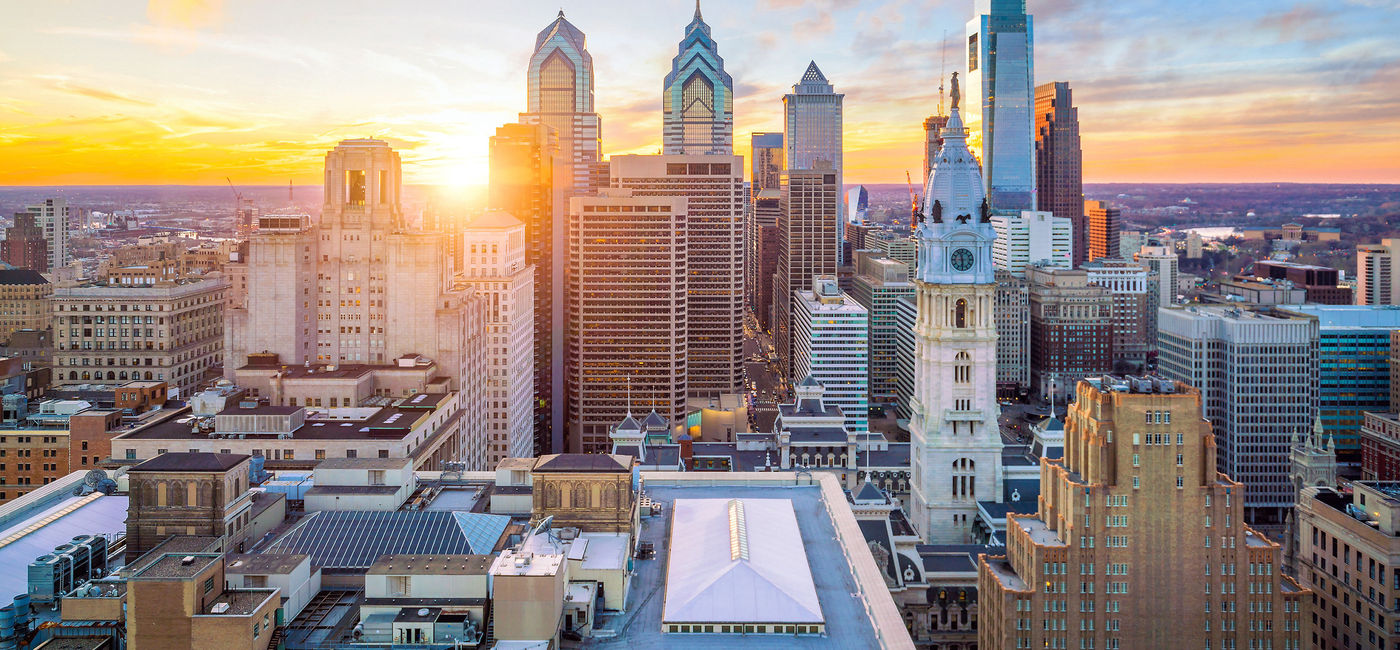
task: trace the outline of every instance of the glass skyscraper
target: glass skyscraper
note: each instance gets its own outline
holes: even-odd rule
[[[842,112],[843,94],[834,93],[834,88],[813,61],[809,65],[799,83],[795,84],[792,93],[784,95],[784,126],[785,168],[791,170],[815,170],[817,161],[825,161],[835,172],[837,193],[842,193]]]
[[[665,78],[663,94],[663,153],[668,154],[700,154],[733,155],[733,84],[730,75],[726,73],[709,25],[704,22],[698,0],[693,19],[686,29],[671,70]]]
[[[591,193],[590,171],[600,157],[601,119],[594,111],[592,58],[586,48],[585,35],[565,19],[561,10],[555,21],[538,34],[535,49],[529,63],[527,76],[528,112],[520,114],[520,122],[528,124],[544,124],[556,130],[561,160],[573,171],[567,176],[571,186],[563,189],[567,195]]]
[[[967,23],[967,90],[969,94],[965,112],[969,147],[982,163],[982,176],[991,208],[1002,213],[1036,209],[1033,41],[1032,18],[1025,13],[1025,0],[977,0],[976,17]]]

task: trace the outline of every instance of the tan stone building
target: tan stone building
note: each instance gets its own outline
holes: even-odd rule
[[[1130,649],[1155,647],[1300,649],[1304,607],[1312,594],[1281,571],[1281,547],[1244,524],[1243,485],[1216,471],[1216,448],[1210,425],[1202,417],[1200,392],[1184,384],[1153,378],[1107,376],[1081,381],[1066,417],[1065,459],[1042,460],[1039,511],[1035,516],[1008,515],[1005,556],[982,555],[979,564],[979,648],[1065,648]]]
[[[46,330],[51,327],[52,319],[49,303],[49,298],[52,293],[52,285],[37,271],[25,269],[0,269],[0,341],[8,340],[15,330]]]
[[[185,554],[169,553],[150,563],[127,580],[126,647],[136,650],[152,648],[219,648],[223,650],[266,650],[279,624],[277,619],[281,593],[277,588],[255,588],[233,589],[225,587],[224,555],[216,553]]]
[[[1390,649],[1400,644],[1396,605],[1400,603],[1400,483],[1385,481],[1352,482],[1350,495],[1328,487],[1303,487],[1296,506],[1298,539],[1295,572],[1299,581],[1313,590],[1317,598],[1303,636],[1307,648],[1336,650],[1360,647]]]
[[[106,381],[147,380],[164,381],[185,395],[193,391],[202,377],[224,358],[224,317],[228,282],[216,273],[203,279],[147,286],[111,286],[62,283],[54,289],[52,300],[52,326],[54,331],[53,382],[59,386]]]
[[[126,548],[127,558],[136,558],[173,535],[188,535],[222,537],[226,548],[241,550],[243,541],[256,530],[259,535],[271,529],[270,525],[255,525],[255,520],[282,520],[275,508],[270,517],[261,517],[274,502],[286,505],[281,496],[249,491],[249,455],[176,452],[165,454],[132,467],[128,474],[130,502],[127,521]]]
[[[400,206],[401,168],[398,154],[381,140],[344,140],[325,156],[324,201],[319,224],[312,226],[298,215],[262,217],[250,241],[246,270],[247,304],[229,309],[225,374],[230,379],[251,353],[276,353],[284,363],[387,363],[404,355],[421,355],[436,361],[457,388],[463,377],[480,377],[479,340],[483,323],[467,314],[478,299],[453,287],[451,258],[444,234],[410,229]]]
[[[553,527],[575,527],[585,532],[632,532],[636,529],[637,505],[636,495],[633,491],[631,469],[634,459],[630,456],[595,454],[558,454],[540,457],[531,470],[533,485],[532,526],[546,517],[553,517]]]

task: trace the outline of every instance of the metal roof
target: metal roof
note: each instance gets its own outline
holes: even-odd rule
[[[266,549],[266,553],[304,553],[311,556],[313,565],[334,569],[368,569],[381,555],[417,555],[473,554],[472,537],[484,540],[485,533],[474,528],[470,534],[458,521],[456,515],[467,514],[441,511],[322,511],[310,515]]]

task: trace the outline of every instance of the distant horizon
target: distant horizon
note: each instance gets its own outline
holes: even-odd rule
[[[1124,185],[1191,186],[1286,185],[1315,185],[1381,187],[1400,187],[1400,181],[1384,182],[1286,181],[1092,181],[1085,180],[1083,185]],[[91,184],[34,184],[0,185],[0,189],[51,188],[94,188],[189,187],[228,188],[228,183],[95,183]],[[403,187],[436,188],[458,188],[472,190],[484,190],[488,188],[488,184],[459,185],[405,182]],[[905,186],[906,182],[881,182],[853,181],[846,180],[844,187],[865,186]],[[236,184],[237,189],[287,189],[287,184]],[[293,184],[292,188],[321,188],[323,184]],[[915,183],[917,189],[923,185]]]
[[[526,107],[525,70],[536,36],[562,7],[536,0],[502,5],[429,0],[410,5],[163,0],[133,3],[71,0],[12,11],[0,29],[0,183],[9,186],[219,185],[226,176],[239,186],[317,181],[324,153],[343,137],[381,137],[402,153],[405,182],[435,186],[478,186],[487,182],[488,140],[498,125],[516,121]],[[1101,183],[1400,183],[1400,42],[1400,2],[1357,0],[1320,5],[1247,0],[1162,7],[1144,0],[1028,0],[1034,23],[1035,82],[1069,81],[1080,121],[1084,175]],[[813,59],[844,97],[845,176],[872,184],[897,184],[922,169],[923,118],[941,111],[940,87],[950,73],[965,70],[965,25],[973,18],[974,0],[832,2],[700,0],[734,83],[734,151],[747,157],[749,133],[782,128],[782,97]],[[561,10],[585,35],[593,58],[604,154],[652,153],[661,149],[661,84],[695,7],[693,0],[628,3],[624,21],[615,2],[571,0]]]

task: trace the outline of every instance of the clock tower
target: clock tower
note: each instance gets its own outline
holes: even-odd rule
[[[952,78],[952,110],[943,132],[943,144],[927,181],[924,205],[916,231],[918,245],[915,374],[911,427],[912,490],[909,517],[926,543],[971,543],[978,501],[1002,501],[1003,471],[1001,461],[1002,444],[998,426],[999,406],[996,397],[996,334],[994,322],[995,279],[991,252],[996,235],[991,223],[978,164],[968,148],[960,112],[957,74]]]

